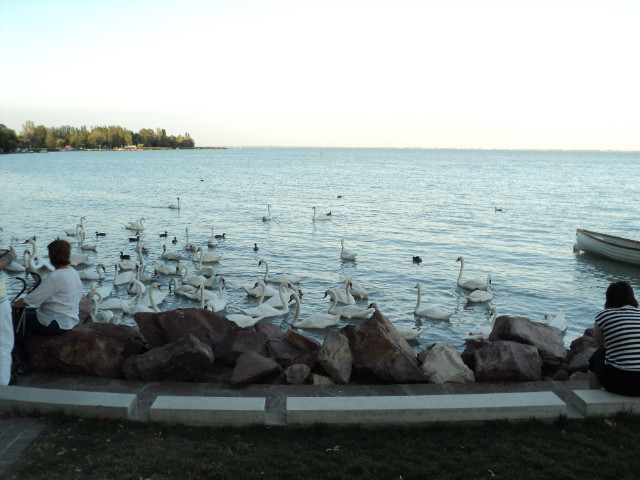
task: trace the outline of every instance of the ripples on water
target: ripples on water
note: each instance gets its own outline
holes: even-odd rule
[[[227,233],[216,249],[225,254],[217,269],[226,278],[229,295],[227,314],[256,303],[245,295],[242,286],[254,283],[265,271],[257,267],[260,257],[269,260],[271,273],[292,272],[304,278],[301,318],[329,307],[323,293],[349,274],[371,291],[371,298],[393,322],[426,330],[414,345],[416,351],[436,342],[447,342],[462,350],[464,336],[470,327],[487,322],[491,305],[502,313],[542,320],[544,313],[565,309],[569,326],[564,340],[567,345],[593,323],[593,316],[604,304],[604,292],[611,280],[627,279],[640,294],[640,269],[571,252],[577,227],[639,239],[640,185],[637,153],[581,152],[343,149],[244,149],[228,150],[121,152],[75,152],[0,156],[3,186],[0,240],[8,246],[11,235],[23,239],[35,235],[43,253],[47,243],[86,216],[87,243],[98,243],[98,252],[91,255],[92,263],[106,263],[110,282],[120,250],[134,254],[123,224],[142,217],[146,219],[142,240],[150,249],[147,270],[151,270],[162,252],[161,231],[181,240],[177,247],[168,242],[168,251],[182,251],[188,226],[191,240],[206,247],[212,224],[216,233]],[[489,304],[467,304],[463,291],[456,286],[460,254],[466,259],[465,278],[485,278],[491,272],[495,299]],[[423,304],[434,304],[457,311],[449,322],[413,318],[417,281],[423,284]],[[356,262],[340,261],[340,239],[345,238],[345,247],[358,253]],[[184,299],[169,297],[161,309],[196,305]],[[312,223],[312,207],[316,205],[320,213],[332,212],[332,220]],[[268,320],[285,326],[293,318],[293,311],[285,317]],[[273,221],[261,222],[270,202]],[[166,208],[181,197],[181,211]],[[18,282],[9,280],[9,291],[17,292]],[[421,255],[423,263],[412,263],[412,255]],[[321,341],[323,331],[307,331]],[[106,237],[94,237],[95,230],[107,232]],[[160,276],[159,284],[166,287],[169,278]],[[133,318],[124,316],[123,323],[133,324]],[[118,295],[127,294],[120,285]],[[261,249],[253,252],[254,241]]]

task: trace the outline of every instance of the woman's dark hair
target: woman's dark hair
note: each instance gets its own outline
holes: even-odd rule
[[[634,296],[633,289],[627,281],[612,282],[607,289],[606,296],[605,309],[612,308],[619,308],[626,305],[630,305],[637,308],[638,307],[638,303]]]
[[[57,268],[69,265],[70,264],[71,246],[67,241],[59,239],[52,241],[48,246],[49,258],[52,265]]]

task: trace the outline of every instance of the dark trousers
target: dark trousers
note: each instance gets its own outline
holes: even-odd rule
[[[36,309],[32,307],[27,307],[25,308],[14,308],[12,312],[13,316],[15,336],[15,344],[20,345],[23,343],[25,337],[31,334],[40,335],[55,335],[63,332],[56,320],[53,320],[47,327],[39,322],[37,316]]]

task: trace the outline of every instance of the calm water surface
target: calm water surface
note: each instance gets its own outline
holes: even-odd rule
[[[135,254],[126,222],[146,218],[142,241],[149,249],[147,271],[159,260],[164,241],[158,235],[165,230],[180,241],[167,249],[183,253],[190,268],[193,264],[184,247],[187,227],[191,241],[206,248],[212,225],[216,233],[227,233],[215,250],[224,255],[216,270],[226,278],[229,295],[227,314],[257,303],[241,287],[252,284],[265,273],[257,264],[261,257],[270,263],[270,274],[290,272],[303,278],[302,318],[329,307],[323,293],[349,275],[366,287],[385,315],[398,324],[425,330],[414,346],[417,351],[435,342],[446,342],[461,350],[467,329],[488,322],[490,307],[495,306],[501,314],[518,315],[541,321],[545,313],[565,310],[569,326],[564,338],[567,345],[593,323],[593,315],[603,306],[605,287],[613,280],[626,279],[640,294],[640,269],[572,252],[577,227],[640,239],[640,153],[583,152],[344,149],[255,149],[234,150],[99,152],[0,155],[3,191],[0,213],[0,241],[7,247],[13,235],[21,241],[35,235],[42,254],[48,242],[86,217],[87,243],[97,243],[99,252],[91,254],[90,263],[108,265],[106,282],[112,280],[119,251]],[[465,256],[465,278],[485,278],[490,272],[495,298],[487,304],[467,304],[464,291],[456,286],[460,255]],[[417,281],[422,283],[423,304],[435,304],[456,312],[449,322],[413,318]],[[160,306],[163,310],[197,304],[172,295]],[[356,262],[342,262],[339,255],[342,237],[347,248],[358,253]],[[313,205],[322,213],[333,212],[328,222],[312,222]],[[293,317],[293,313],[269,321],[285,326]],[[182,208],[178,211],[166,208],[180,196]],[[21,283],[8,279],[10,291],[16,292]],[[271,203],[272,221],[261,221]],[[307,333],[321,340],[324,332],[310,329]],[[160,276],[158,282],[165,288],[170,277]],[[423,257],[420,265],[412,263],[413,254]],[[115,294],[126,297],[125,287],[119,286]],[[133,325],[133,318],[125,316],[121,322]],[[94,231],[106,232],[107,236],[95,238]]]

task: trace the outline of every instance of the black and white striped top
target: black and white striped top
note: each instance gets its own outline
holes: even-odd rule
[[[613,308],[600,311],[595,318],[596,323],[602,331],[605,350],[605,363],[623,370],[640,371],[640,309],[627,305],[620,308]]]

